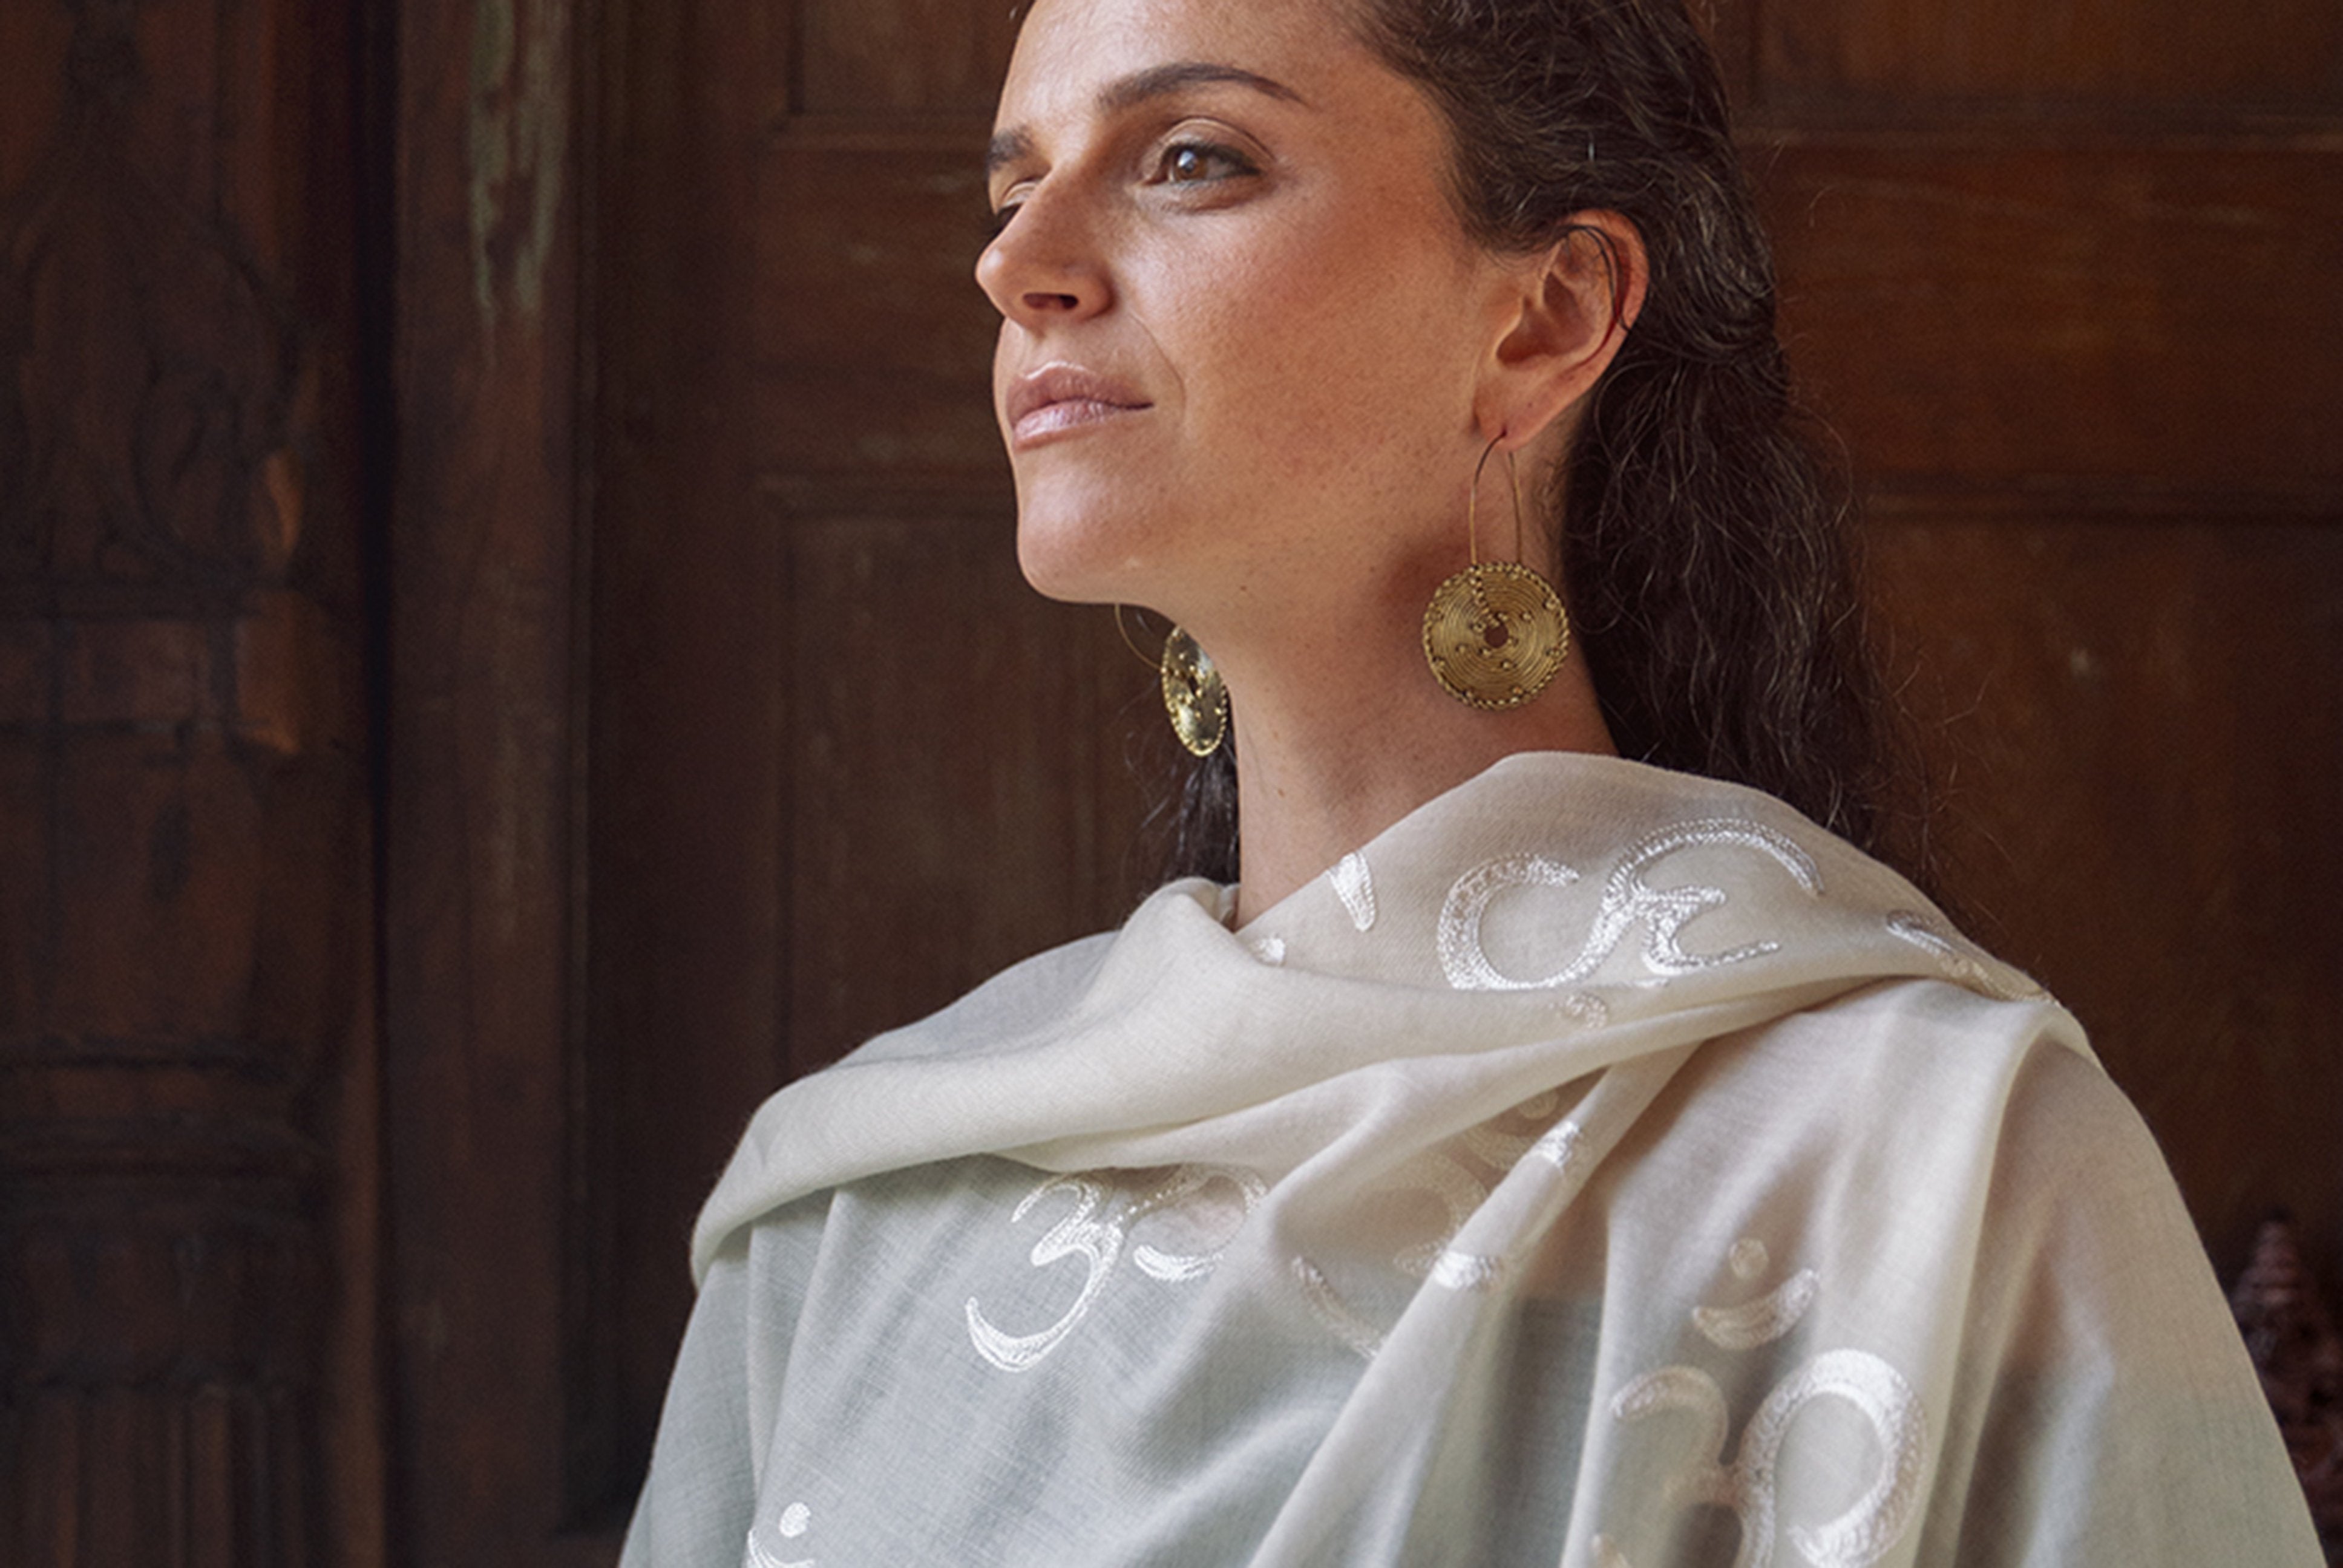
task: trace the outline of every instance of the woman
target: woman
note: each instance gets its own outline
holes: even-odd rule
[[[1043,592],[1168,614],[1166,704],[1203,765],[1187,822],[1192,863],[1242,878],[1174,881],[1115,933],[1043,955],[767,1104],[701,1219],[694,1251],[703,1283],[628,1553],[643,1563],[1938,1563],[2317,1561],[2276,1433],[2155,1147],[2053,1002],[1956,935],[1906,881],[1855,847],[1882,840],[1875,689],[1855,656],[1834,521],[1786,422],[1767,267],[1700,40],[1669,0],[1038,0],[1020,36],[990,158],[1001,228],[978,273],[1002,317],[995,393],[1018,479],[1020,559]]]

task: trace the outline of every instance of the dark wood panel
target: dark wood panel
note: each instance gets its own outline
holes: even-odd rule
[[[1167,761],[1156,674],[1122,643],[1107,609],[1051,604],[1033,594],[1016,571],[1011,520],[1005,510],[963,518],[814,519],[793,526],[793,709],[797,715],[791,1065],[809,1070],[880,1030],[924,1015],[1012,961],[1070,938],[1118,924],[1149,880],[1136,842],[1145,794]]]
[[[382,1529],[369,1226],[327,1216],[367,1213],[376,1166],[363,1101],[372,1093],[369,845],[357,563],[362,555],[351,246],[357,29],[347,12],[279,0],[160,0],[124,6],[26,0],[0,15],[0,1560],[29,1565],[151,1557],[186,1563],[378,1561]]]
[[[444,1568],[551,1562],[578,1520],[566,1483],[572,1109],[575,1032],[574,618],[580,508],[579,211],[574,85],[591,76],[578,59],[579,11],[568,0],[398,6],[397,422],[401,481],[388,542],[385,939],[386,1354],[396,1395],[389,1440],[397,1561]]]
[[[639,1485],[692,1292],[685,1255],[689,1225],[750,1109],[780,1081],[786,996],[789,762],[785,538],[760,508],[753,478],[760,433],[749,336],[771,286],[754,244],[758,170],[769,126],[784,107],[789,8],[651,5],[608,7],[596,282],[601,371],[589,596],[588,809],[584,849],[586,1049],[573,1073],[564,1469],[573,1514],[616,1523]]]
[[[760,451],[771,484],[936,479],[997,490],[1007,486],[1008,467],[984,371],[943,362],[932,367],[896,371],[881,367],[832,371],[762,368],[753,387]]]
[[[963,0],[802,0],[799,109],[806,112],[878,113],[907,110],[924,115],[974,111],[989,117],[1008,63],[1021,7],[1005,4],[969,5]]]
[[[2343,490],[2343,451],[2335,415],[2343,397],[2343,146],[1980,148],[1823,142],[1788,145],[1762,169],[1764,201],[1780,248],[1785,333],[1806,388],[1845,435],[1865,474],[1885,487],[2003,487],[2210,495],[2329,506]]]
[[[991,477],[1005,471],[990,408],[990,362],[999,319],[973,281],[974,264],[988,236],[980,139],[972,135],[966,145],[823,149],[776,142],[758,171],[757,246],[764,286],[754,324],[765,466],[787,473],[958,471]]]
[[[2065,105],[2202,106],[2256,110],[2343,107],[2343,10],[2328,0],[2261,0],[2248,11],[2225,10],[2189,0],[2078,0],[2051,6],[2030,0],[1909,0],[1891,5],[1870,0],[1750,0],[1759,17],[1759,63],[1768,100],[1861,102],[1908,107],[1916,100],[2018,99],[2033,113],[2049,113]]]
[[[280,91],[323,36],[333,37],[338,30],[287,7],[227,0],[172,0],[123,8],[121,27],[106,37],[126,43],[132,53],[117,57],[85,52],[79,67],[91,82],[110,81],[117,65],[130,60],[137,70],[136,90],[108,108],[109,131],[128,158],[195,211],[232,214],[254,235],[256,251],[274,258],[279,220],[299,228],[300,210],[278,183],[294,166],[274,170],[245,161],[247,148],[298,146],[301,135],[327,128],[307,118],[316,103],[308,94]],[[62,117],[79,5],[47,0],[20,0],[0,11],[0,58],[10,62],[9,92],[0,95],[0,193],[13,188],[65,127]],[[329,95],[344,90],[337,73],[310,85]]]
[[[0,94],[0,192],[15,192],[60,130],[60,111],[67,92],[62,68],[75,29],[73,15],[64,5],[14,4],[0,8],[0,61],[9,62],[6,79],[9,90]]]
[[[2343,1181],[2335,1160],[2343,1116],[2343,1056],[2335,1050],[2335,1020],[2343,1006],[2343,529],[2308,526],[1966,522],[1944,517],[1875,526],[1871,538],[1877,575],[1940,778],[1951,885],[1981,916],[1979,937],[2035,972],[2083,1019],[2107,1067],[2133,1094],[2162,1141],[2218,1264],[2235,1270],[2265,1209],[2284,1202],[2298,1210],[2312,1254],[2330,1280],[2343,1256]]]

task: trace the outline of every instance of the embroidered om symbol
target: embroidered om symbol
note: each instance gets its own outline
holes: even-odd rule
[[[1452,888],[1442,910],[1437,936],[1439,958],[1449,981],[1455,989],[1501,990],[1562,988],[1578,983],[1594,974],[1638,926],[1645,932],[1642,959],[1648,974],[1664,979],[1745,960],[1778,950],[1778,943],[1764,940],[1723,951],[1694,953],[1682,947],[1682,932],[1699,917],[1728,901],[1722,889],[1698,885],[1654,889],[1644,878],[1659,863],[1687,849],[1730,848],[1760,852],[1780,865],[1807,896],[1818,896],[1823,887],[1815,859],[1789,836],[1757,823],[1727,819],[1707,819],[1678,824],[1633,845],[1604,882],[1597,912],[1576,958],[1552,974],[1529,980],[1505,974],[1493,962],[1483,943],[1482,926],[1487,909],[1499,893],[1522,887],[1567,888],[1581,879],[1576,869],[1533,854],[1491,861],[1466,873]]]
[[[1740,1542],[1733,1568],[1771,1568],[1778,1524],[1777,1466],[1794,1417],[1810,1402],[1828,1395],[1850,1404],[1867,1421],[1882,1459],[1865,1493],[1837,1516],[1819,1525],[1791,1525],[1786,1533],[1793,1547],[1816,1568],[1871,1568],[1907,1531],[1917,1509],[1926,1463],[1926,1419],[1916,1391],[1889,1363],[1868,1352],[1839,1348],[1811,1358],[1776,1385],[1750,1419],[1728,1463],[1730,1422],[1725,1393],[1709,1372],[1686,1365],[1665,1366],[1634,1379],[1614,1398],[1611,1412],[1622,1422],[1638,1422],[1670,1410],[1694,1417],[1695,1452],[1705,1456],[1676,1477],[1670,1490],[1679,1500],[1729,1508],[1740,1525]],[[1785,1336],[1812,1304],[1819,1288],[1815,1274],[1807,1269],[1765,1296],[1737,1309],[1695,1308],[1694,1325],[1719,1348],[1746,1351]],[[1747,1279],[1764,1266],[1765,1250],[1752,1241],[1735,1250],[1734,1272]],[[1625,1553],[1600,1534],[1592,1543],[1598,1568],[1629,1568]]]
[[[1748,1422],[1732,1463],[1699,1463],[1678,1480],[1679,1496],[1731,1509],[1739,1520],[1741,1534],[1734,1568],[1766,1568],[1772,1563],[1778,1508],[1775,1473],[1792,1418],[1811,1401],[1828,1395],[1849,1402],[1868,1420],[1883,1453],[1882,1464],[1864,1495],[1840,1515],[1818,1526],[1791,1525],[1789,1542],[1816,1568],[1867,1568],[1880,1560],[1908,1528],[1917,1503],[1925,1462],[1926,1427],[1916,1392],[1888,1363],[1869,1352],[1842,1348],[1814,1357],[1777,1385]],[[1698,1451],[1724,1455],[1729,1422],[1724,1392],[1708,1373],[1689,1366],[1671,1366],[1645,1374],[1624,1388],[1613,1403],[1614,1414],[1632,1422],[1670,1409],[1689,1412],[1698,1422]]]
[[[1151,1213],[1184,1209],[1207,1224],[1216,1218],[1216,1207],[1199,1201],[1208,1187],[1220,1182],[1235,1188],[1239,1203],[1232,1220],[1217,1213],[1227,1231],[1216,1245],[1197,1252],[1173,1253],[1142,1243],[1132,1249],[1132,1261],[1141,1271],[1160,1282],[1176,1282],[1210,1274],[1236,1228],[1267,1192],[1262,1181],[1252,1172],[1231,1167],[1193,1165],[1178,1167],[1153,1191],[1136,1196],[1112,1184],[1107,1173],[1057,1176],[1021,1201],[1011,1220],[1019,1224],[1044,1200],[1062,1194],[1072,1198],[1072,1208],[1036,1242],[1030,1258],[1037,1270],[1069,1257],[1082,1260],[1086,1276],[1074,1302],[1057,1321],[1033,1332],[1012,1335],[987,1320],[975,1296],[966,1302],[966,1318],[972,1346],[988,1362],[1005,1372],[1026,1372],[1044,1360],[1089,1314],[1121,1257],[1131,1229]]]

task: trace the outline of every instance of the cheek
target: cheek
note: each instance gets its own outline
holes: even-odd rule
[[[1470,333],[1457,309],[1462,286],[1446,254],[1391,240],[1373,224],[1274,226],[1248,244],[1234,236],[1200,263],[1212,285],[1180,291],[1164,324],[1165,352],[1179,367],[1195,417],[1215,427],[1240,422],[1253,438],[1273,448],[1283,440],[1300,447],[1270,455],[1316,468],[1347,471],[1383,457],[1409,461],[1416,437],[1444,438],[1471,418]]]

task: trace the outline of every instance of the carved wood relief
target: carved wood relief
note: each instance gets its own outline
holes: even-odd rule
[[[331,226],[347,212],[313,196],[346,184],[347,52],[294,5],[235,0],[39,0],[0,24],[0,94],[48,113],[0,118],[0,1550],[22,1564],[170,1559],[218,1564],[314,1561],[335,1523],[320,1495],[334,1447],[319,1411],[334,1304],[339,1073],[367,1012],[366,791],[356,629],[350,414],[321,390],[347,379],[319,362],[349,328],[287,216]]]
[[[2291,1220],[2278,1214],[2261,1223],[2248,1264],[2232,1289],[2231,1304],[2310,1506],[2312,1519],[2330,1562],[2343,1561],[2343,1337],[2310,1270],[2304,1264]]]

